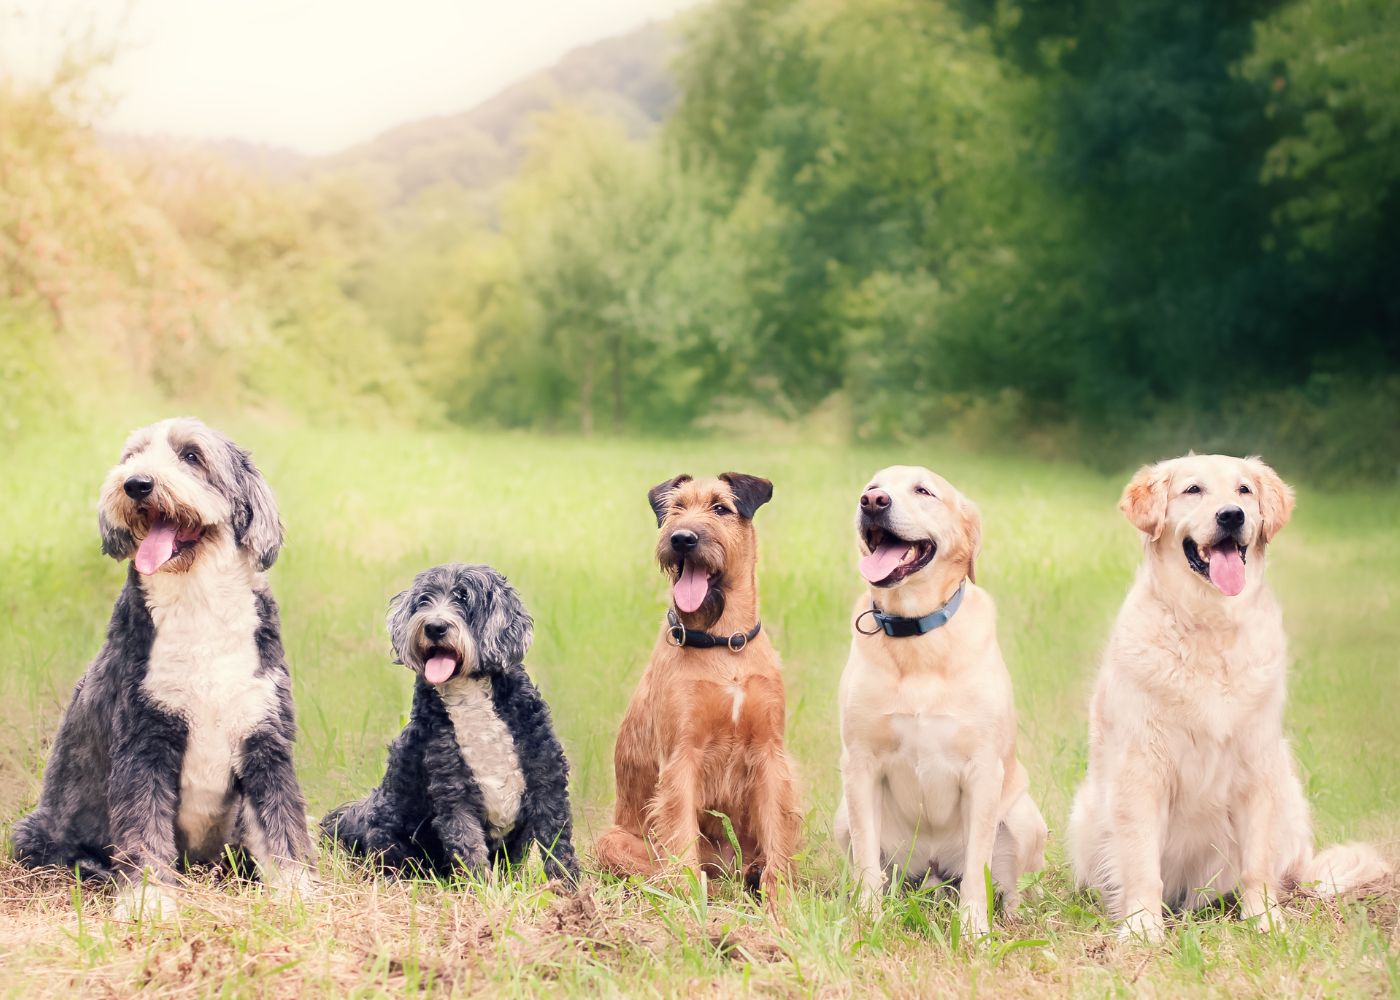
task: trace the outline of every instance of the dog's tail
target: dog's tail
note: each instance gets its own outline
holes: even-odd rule
[[[1316,895],[1340,895],[1377,884],[1391,875],[1391,869],[1372,846],[1358,841],[1330,846],[1317,853],[1300,866],[1297,875],[1298,889]]]

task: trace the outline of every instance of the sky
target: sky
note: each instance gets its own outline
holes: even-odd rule
[[[552,63],[572,48],[667,17],[696,3],[692,0],[175,0],[0,0],[0,76],[41,77],[68,41],[89,32],[100,41],[116,40],[117,60],[99,77],[107,97],[90,116],[94,125],[112,131],[209,139],[238,139],[318,154],[337,151],[405,121],[466,110],[518,79]]]

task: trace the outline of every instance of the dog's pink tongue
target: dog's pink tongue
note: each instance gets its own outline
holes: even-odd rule
[[[142,575],[152,575],[166,562],[171,558],[176,541],[176,524],[161,518],[153,518],[149,532],[141,542],[134,559],[136,568]]]
[[[706,572],[692,563],[686,563],[679,578],[673,587],[673,596],[678,609],[685,613],[691,613],[699,609],[708,592],[708,578]]]
[[[1245,587],[1245,565],[1238,547],[1231,545],[1212,548],[1209,563],[1209,573],[1211,582],[1226,596],[1237,596]]]
[[[894,542],[886,542],[860,560],[859,569],[862,575],[871,583],[878,583],[889,577],[902,561],[909,548],[908,543]]]
[[[424,678],[430,683],[435,685],[443,683],[450,679],[456,668],[456,661],[452,656],[440,655],[429,658],[424,665]]]

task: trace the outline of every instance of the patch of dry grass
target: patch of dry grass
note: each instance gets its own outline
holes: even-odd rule
[[[857,909],[839,881],[804,882],[784,895],[774,915],[729,885],[637,886],[588,877],[578,893],[544,880],[537,870],[476,885],[387,881],[327,851],[316,895],[306,900],[268,895],[253,884],[201,877],[183,886],[179,919],[164,924],[115,922],[107,895],[61,875],[35,874],[8,862],[0,865],[0,981],[7,996],[255,996],[506,995],[701,996],[747,994],[782,996],[938,995],[1055,996],[1153,995],[1386,996],[1400,988],[1400,894],[1391,882],[1366,898],[1335,901],[1297,896],[1286,905],[1291,927],[1284,934],[1266,935],[1226,917],[1183,918],[1161,948],[1119,942],[1086,899],[1064,891],[1062,871],[1036,879],[1019,914],[981,942],[959,941],[955,907],[928,891],[891,898],[876,915]]]

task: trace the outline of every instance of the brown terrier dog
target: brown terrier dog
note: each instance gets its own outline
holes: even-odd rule
[[[759,886],[770,900],[777,874],[789,872],[800,820],[793,771],[784,748],[785,698],[779,660],[759,622],[755,577],[756,541],[751,517],[773,494],[769,480],[727,472],[716,479],[695,480],[683,474],[656,486],[648,495],[660,527],[656,559],[671,581],[673,605],[623,720],[615,748],[617,799],[614,824],[601,835],[595,847],[600,867],[619,876],[659,874],[670,862],[718,873],[741,866],[746,883]],[[729,818],[741,856],[737,859],[719,813]]]

